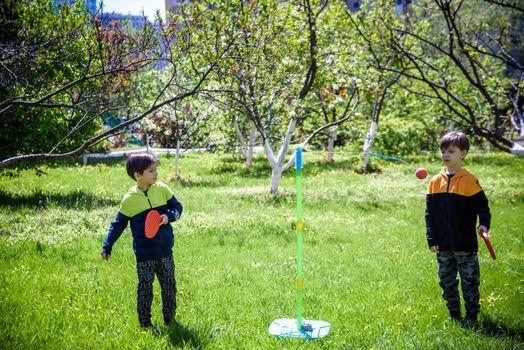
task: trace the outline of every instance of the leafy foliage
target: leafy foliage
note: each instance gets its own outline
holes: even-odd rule
[[[90,20],[80,6],[62,7],[60,11],[56,11],[51,1],[38,0],[29,2],[10,1],[2,2],[3,20],[9,30],[2,32],[2,67],[0,71],[0,93],[1,109],[0,128],[5,131],[0,134],[1,151],[0,158],[39,151],[50,151],[68,132],[73,127],[82,121],[82,114],[68,107],[81,92],[90,89],[89,84],[78,85],[78,89],[65,91],[43,101],[41,106],[22,102],[40,100],[57,88],[77,79],[83,70],[82,66],[86,58],[85,47],[88,43],[87,38],[90,34]],[[85,137],[92,135],[101,126],[96,124],[82,130],[76,137],[69,139],[58,149],[62,150],[80,144]]]
[[[332,123],[313,145],[321,148],[327,139],[338,145],[362,143],[370,119],[380,123],[377,146],[386,153],[410,154],[419,150],[431,150],[440,133],[452,126],[508,152],[513,144],[506,134],[519,130],[524,77],[522,59],[522,33],[518,30],[520,9],[491,1],[421,0],[413,2],[406,16],[398,16],[389,1],[378,1],[362,6],[358,13],[349,13],[344,2],[323,2],[262,0],[249,1],[183,2],[175,13],[133,31],[125,23],[111,22],[104,26],[100,17],[90,16],[79,0],[74,6],[58,5],[52,0],[21,1],[7,0],[0,4],[1,43],[0,90],[0,133],[0,167],[4,168],[24,160],[63,159],[100,145],[104,140],[136,123],[154,133],[162,146],[181,142],[187,147],[210,146],[230,151],[237,144],[233,120],[240,124],[239,131],[248,132],[255,124],[265,147],[276,147],[284,140],[284,152],[289,142],[309,141],[316,131]],[[103,129],[101,116],[107,113],[119,116],[125,123],[107,130]],[[183,112],[189,103],[191,113]]]
[[[504,133],[520,128],[518,124],[522,110],[522,101],[520,97],[524,79],[524,66],[508,54],[505,48],[510,45],[509,25],[512,12],[482,1],[462,1],[436,0],[434,1],[421,1],[409,19],[393,26],[387,26],[391,39],[391,45],[398,54],[400,67],[383,67],[384,70],[401,73],[404,87],[417,96],[432,99],[443,106],[449,117],[461,125],[461,129],[473,135],[487,139],[492,145],[508,152],[513,144]],[[511,75],[507,74],[511,67],[515,72]],[[419,91],[420,83],[425,86]]]

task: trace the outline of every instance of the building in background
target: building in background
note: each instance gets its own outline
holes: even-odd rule
[[[103,12],[105,13],[98,14],[101,20],[104,27],[108,27],[109,23],[113,21],[118,21],[124,26],[120,27],[125,30],[136,29],[143,28],[146,23],[149,22],[145,16],[141,15],[132,15],[130,14],[126,15],[119,13],[109,13]]]
[[[167,14],[170,11],[175,12],[179,9],[180,5],[184,3],[191,3],[196,0],[165,0],[165,9]],[[407,13],[409,10],[409,6],[412,2],[412,0],[394,0],[394,4],[396,13],[401,15]],[[345,2],[351,12],[355,12],[359,10],[364,2],[367,0],[345,0]],[[282,3],[286,0],[281,0]],[[209,6],[212,7],[212,5]]]
[[[165,8],[166,16],[169,12],[173,13],[177,12],[183,4],[188,5],[190,5],[196,1],[200,1],[198,0],[165,0]],[[215,9],[215,5],[211,2],[204,2],[209,9]],[[279,0],[282,2],[285,0]]]
[[[82,1],[86,6],[90,14],[95,15],[101,19],[104,27],[108,27],[109,23],[113,21],[117,21],[123,24],[123,29],[139,29],[143,27],[148,20],[142,15],[133,15],[129,14],[125,15],[120,13],[110,12],[112,13],[107,12],[97,13],[97,0],[54,0],[55,5],[58,9],[59,4],[63,4],[72,5],[78,1]],[[171,0],[175,3],[176,3],[176,0]]]
[[[87,8],[89,13],[91,14],[95,14],[97,10],[97,0],[54,0],[55,6],[57,6],[64,3],[68,5],[71,5],[77,1],[83,1]]]
[[[408,12],[409,11],[409,7],[412,2],[412,0],[394,0],[395,12],[400,15],[402,15]],[[364,2],[367,2],[364,0],[345,0],[345,2],[350,12],[355,12],[359,10]]]
[[[176,11],[178,8],[178,3],[181,1],[175,0],[165,0],[165,8],[166,14],[170,12],[176,12]]]

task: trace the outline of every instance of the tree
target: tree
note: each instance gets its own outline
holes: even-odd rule
[[[246,167],[252,167],[254,159],[254,151],[256,146],[260,140],[260,135],[251,119],[245,113],[243,109],[235,98],[231,88],[227,83],[228,79],[224,79],[224,69],[219,69],[217,73],[217,82],[211,91],[204,91],[200,94],[204,97],[207,104],[217,107],[220,111],[212,117],[217,126],[218,131],[222,136],[222,143],[213,146],[221,147],[228,152],[232,152],[235,156],[237,148],[241,157],[245,162]],[[225,88],[226,93],[222,90],[221,86]]]
[[[219,78],[223,84],[220,93],[226,104],[233,110],[246,117],[254,124],[261,136],[266,157],[272,169],[270,193],[277,193],[282,173],[294,163],[294,156],[285,162],[288,149],[298,122],[302,122],[307,116],[306,99],[314,83],[318,68],[317,21],[328,5],[326,1],[315,7],[307,0],[297,4],[289,2],[263,1],[240,2],[235,9],[227,9],[228,13],[234,14],[234,21],[239,35],[227,59],[219,70]],[[302,144],[306,144],[317,134],[323,130],[338,123],[339,121],[323,125],[308,136]],[[274,145],[279,144],[279,151],[275,156]]]
[[[380,70],[401,74],[403,84],[410,92],[422,97],[436,100],[445,107],[449,115],[463,130],[488,141],[497,148],[507,152],[515,151],[518,147],[506,136],[507,132],[518,129],[522,106],[521,92],[524,85],[524,65],[506,50],[511,44],[510,27],[510,11],[506,7],[488,2],[476,1],[436,0],[432,1],[421,1],[413,6],[413,16],[409,20],[393,25],[383,20],[383,25],[390,33],[391,45],[401,59],[396,67],[376,67]],[[421,82],[426,88],[421,91],[416,91],[410,86],[410,82]]]
[[[4,132],[0,136],[3,147],[0,155],[1,159],[20,153],[44,150],[59,149],[79,143],[82,138],[93,134],[102,124],[86,126],[86,122],[104,109],[104,102],[101,95],[95,92],[108,89],[121,78],[120,73],[125,71],[115,62],[109,63],[106,55],[111,46],[107,38],[117,30],[105,29],[97,34],[95,30],[96,24],[78,4],[72,7],[62,6],[56,12],[52,2],[41,0],[27,3],[10,1],[2,2],[2,28],[10,28],[6,32],[2,30],[0,72],[0,125]],[[78,129],[77,136],[62,140],[72,127]],[[106,73],[95,74],[95,65],[103,65]]]
[[[318,64],[317,75],[311,91],[305,101],[305,112],[310,115],[305,118],[301,130],[306,134],[327,124],[331,125],[318,134],[322,140],[311,141],[316,143],[327,142],[326,151],[327,149],[326,162],[334,162],[334,148],[341,128],[357,115],[355,112],[360,101],[360,91],[361,85],[365,85],[359,75],[362,70],[358,58],[362,50],[355,40],[353,30],[345,14],[347,9],[343,2],[332,3],[327,7],[323,16],[319,17],[316,25],[318,33]]]
[[[358,46],[363,49],[360,55],[362,64],[366,61],[366,70],[360,77],[360,79],[367,82],[365,89],[365,98],[370,111],[371,122],[369,130],[365,137],[362,155],[364,169],[367,169],[369,161],[369,153],[374,143],[378,130],[381,113],[391,87],[398,82],[402,74],[388,71],[387,67],[396,67],[399,59],[398,53],[391,49],[390,40],[390,32],[383,29],[382,23],[386,22],[390,26],[394,26],[400,19],[394,15],[394,10],[389,2],[378,2],[370,8],[364,8],[356,14],[354,14],[347,10],[346,12],[355,33],[358,33]],[[403,13],[407,13],[407,9],[403,7]]]
[[[2,65],[12,72],[14,68],[24,66],[28,62],[45,63],[44,68],[38,71],[28,71],[28,79],[20,79],[15,73],[3,91],[15,91],[17,94],[2,94],[2,120],[6,120],[5,113],[17,106],[29,106],[26,112],[31,117],[34,110],[76,110],[88,104],[94,94],[97,98],[92,108],[87,109],[66,127],[67,131],[60,142],[45,151],[39,148],[33,153],[18,155],[12,153],[3,156],[0,165],[0,169],[26,161],[65,159],[80,154],[89,148],[106,139],[118,131],[151,115],[162,107],[197,94],[229,47],[226,23],[215,20],[215,14],[199,4],[192,6],[190,12],[184,10],[173,16],[167,24],[159,20],[157,32],[152,25],[147,25],[136,33],[122,40],[116,26],[108,30],[102,27],[98,19],[84,20],[71,28],[48,22],[60,19],[68,23],[62,12],[48,11],[51,2],[32,1],[26,6],[15,10],[22,13],[26,24],[19,29],[17,36],[25,36],[24,40],[12,42],[8,53],[2,56]],[[157,82],[158,89],[150,93],[147,107],[139,103],[121,106],[106,104],[117,101],[115,90],[103,89],[109,85],[112,89],[119,88],[114,82],[138,72],[161,67],[167,72],[164,79]],[[113,128],[79,136],[77,142],[71,144],[67,142],[87,127],[99,124],[99,116],[107,110],[127,110],[127,121]],[[69,65],[69,57],[78,53],[75,73],[66,80],[63,76]],[[29,19],[34,17],[35,12],[48,13],[51,19],[33,25]],[[49,125],[58,125],[61,121],[57,118],[50,118]],[[140,97],[134,96],[135,101],[141,101]],[[213,26],[213,31],[203,30]],[[75,50],[70,42],[78,46]],[[62,45],[69,49],[63,50]]]

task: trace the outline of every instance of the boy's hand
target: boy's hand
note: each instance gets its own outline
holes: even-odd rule
[[[438,253],[439,251],[439,246],[433,246],[429,248],[431,249],[430,250],[435,253]]]
[[[169,222],[169,220],[166,214],[162,214],[161,217],[162,217],[162,221],[160,225],[161,225],[165,224]]]
[[[101,254],[102,258],[103,259],[107,261],[110,257],[110,254],[104,253]]]
[[[488,229],[483,225],[480,225],[477,229],[478,234],[481,235],[481,232],[487,233],[486,234],[486,236],[490,237],[487,234],[488,233]]]

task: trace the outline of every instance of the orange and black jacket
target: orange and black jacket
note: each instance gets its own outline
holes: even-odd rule
[[[457,251],[476,252],[478,248],[476,233],[477,217],[479,218],[479,223],[489,229],[491,217],[487,199],[477,179],[464,168],[449,178],[444,168],[440,173],[432,178],[427,188],[425,217],[426,221],[426,236],[429,247],[438,246],[440,251]]]

